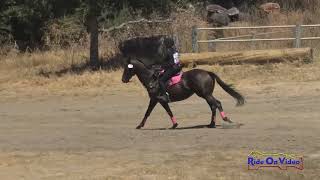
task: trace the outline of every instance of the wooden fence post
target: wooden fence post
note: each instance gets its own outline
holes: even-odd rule
[[[198,31],[196,26],[193,26],[192,29],[192,52],[194,53],[199,52],[198,41],[198,36],[197,38],[198,34]]]
[[[299,23],[297,26],[296,24],[295,31],[295,40],[294,47],[296,48],[300,48],[301,46],[301,41],[302,27]]]
[[[215,48],[215,44],[211,42],[209,42],[208,45],[208,52],[215,52],[216,51]]]
[[[251,44],[251,50],[256,49],[258,48],[254,46],[257,44],[255,43],[257,42],[252,41]],[[251,39],[256,39],[256,33],[254,32],[250,32],[252,33],[251,36],[252,34]]]

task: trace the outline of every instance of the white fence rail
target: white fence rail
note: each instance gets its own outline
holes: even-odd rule
[[[209,46],[212,46],[213,43],[230,42],[256,42],[261,41],[259,42],[276,41],[293,41],[294,43],[294,48],[300,48],[301,46],[301,41],[306,40],[320,40],[320,37],[302,37],[302,35],[303,29],[308,28],[316,28],[320,27],[320,24],[312,24],[308,25],[291,25],[269,26],[263,26],[241,27],[223,27],[205,28],[201,28],[193,27],[192,34],[192,46],[193,52],[199,52],[199,44],[202,43],[209,43]],[[221,30],[240,30],[242,29],[289,29],[291,30],[283,31],[277,31],[273,32],[261,33],[254,34],[254,33],[246,35],[230,37],[216,39],[210,40],[198,40],[198,37],[199,31]],[[282,38],[257,38],[257,36],[272,34],[280,33],[284,33],[285,32],[294,32],[294,37]],[[239,38],[251,38],[249,39],[237,39]]]

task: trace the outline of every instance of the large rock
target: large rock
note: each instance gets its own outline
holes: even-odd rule
[[[208,13],[220,13],[228,11],[227,10],[227,9],[219,5],[215,4],[211,4],[207,6],[206,9]]]
[[[259,8],[264,12],[268,14],[273,13],[279,13],[281,8],[279,4],[277,3],[265,3],[259,6]]]
[[[216,4],[211,4],[206,7],[207,13],[207,21],[215,26],[228,26],[228,24],[232,21],[238,21],[239,19],[239,17],[240,11],[235,7],[228,9]]]
[[[222,13],[214,13],[209,16],[208,22],[212,24],[214,26],[220,27],[223,26],[228,26],[231,20],[228,15],[224,12]]]
[[[228,9],[226,13],[227,13],[229,17],[232,22],[237,21],[239,21],[240,17],[240,12],[238,8],[234,7],[229,9]]]

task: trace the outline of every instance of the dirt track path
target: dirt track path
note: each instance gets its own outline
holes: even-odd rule
[[[209,123],[210,115],[209,109],[203,100],[195,97],[183,102],[173,104],[172,108],[179,121],[181,130],[168,130],[164,128],[170,127],[170,122],[164,110],[159,105],[155,110],[148,121],[145,129],[140,131],[134,129],[141,119],[147,106],[148,100],[134,94],[126,95],[122,93],[111,95],[102,95],[94,98],[86,97],[44,97],[33,99],[19,98],[6,101],[1,99],[0,113],[0,179],[134,179],[165,179],[169,177],[175,179],[274,179],[278,178],[289,179],[320,179],[320,82],[310,82],[306,83],[283,83],[272,85],[245,87],[240,88],[246,95],[248,102],[246,106],[238,108],[234,107],[234,101],[227,95],[218,90],[217,96],[222,102],[227,112],[233,120],[245,124],[239,129],[223,129],[191,128]],[[305,159],[305,170],[299,172],[292,170],[288,171],[270,170],[248,171],[246,166],[248,154],[253,150],[294,153],[304,155]]]

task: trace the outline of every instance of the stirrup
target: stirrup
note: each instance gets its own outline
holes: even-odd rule
[[[169,103],[170,101],[169,95],[167,92],[166,94],[158,96],[157,95],[157,99],[163,102]]]

